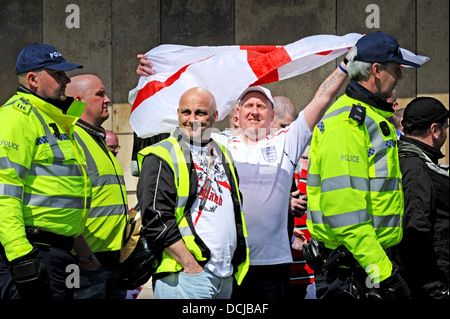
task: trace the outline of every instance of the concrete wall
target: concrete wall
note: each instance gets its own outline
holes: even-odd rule
[[[399,1],[377,0],[352,1],[348,0],[270,0],[127,0],[101,0],[97,1],[77,0],[0,0],[0,105],[13,94],[17,84],[14,72],[16,57],[23,47],[34,42],[50,43],[60,50],[67,59],[84,65],[84,69],[68,72],[69,76],[84,73],[93,73],[101,77],[112,100],[110,119],[103,126],[118,133],[122,148],[118,157],[125,173],[130,205],[135,203],[136,178],[130,175],[129,166],[133,135],[129,122],[130,107],[127,102],[128,91],[137,84],[136,65],[136,54],[145,52],[162,43],[194,45],[261,44],[288,44],[309,35],[322,34],[370,33],[379,30],[389,33],[397,37],[401,46],[419,54],[430,56],[431,60],[421,69],[404,69],[404,78],[398,86],[400,107],[404,107],[413,97],[425,95],[438,97],[448,108],[449,102],[449,2],[445,0],[403,0]],[[276,95],[285,95],[292,99],[300,111],[310,101],[319,85],[334,69],[339,61],[335,61],[304,75],[277,83],[266,85]],[[74,11],[65,12],[70,4],[78,5],[80,21],[79,28],[68,28],[65,21]],[[366,12],[367,5],[376,5],[379,10],[379,28],[368,28],[366,21],[373,11]],[[227,120],[217,124],[221,128],[227,127]],[[443,151],[449,155],[448,141]]]

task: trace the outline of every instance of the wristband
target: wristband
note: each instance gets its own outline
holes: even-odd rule
[[[94,253],[92,253],[92,254],[86,257],[79,257],[79,260],[80,264],[86,264],[91,263],[94,259]]]
[[[343,68],[341,64],[339,64],[339,67],[344,73],[348,74],[347,70],[344,68]]]

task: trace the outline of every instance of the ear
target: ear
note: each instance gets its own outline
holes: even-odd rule
[[[216,123],[216,122],[218,118],[218,112],[217,108],[214,112],[214,122],[212,123]]]
[[[74,99],[78,101],[82,101],[81,96],[80,95],[76,95],[72,97],[74,98]]]
[[[430,128],[430,132],[433,138],[434,137],[435,139],[439,138],[437,136],[438,129],[438,127],[437,123],[433,123]]]
[[[239,118],[237,114],[233,116],[232,121],[235,126],[239,127]]]
[[[33,88],[37,88],[39,84],[40,81],[39,80],[38,74],[35,72],[28,72],[26,76],[26,80],[29,85]]]
[[[379,64],[380,63],[373,63],[372,66],[372,73],[375,77],[379,78],[380,72],[381,72],[381,68]]]
[[[393,101],[393,108],[395,112],[398,108],[399,103],[395,101],[394,103]]]

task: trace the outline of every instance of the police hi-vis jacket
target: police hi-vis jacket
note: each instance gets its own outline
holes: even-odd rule
[[[73,138],[74,125],[84,109],[85,104],[74,100],[65,114],[58,108],[35,95],[21,90],[0,107],[0,241],[5,251],[7,259],[11,261],[26,254],[33,249],[26,237],[25,226],[35,226],[59,235],[76,237],[83,232],[91,201],[91,185],[86,168],[86,163],[81,148]]]
[[[403,215],[404,205],[395,128],[385,119],[393,114],[390,105],[352,80],[347,88],[346,93],[333,104],[315,128],[311,144],[309,168],[307,180],[308,208],[307,226],[313,237],[324,243],[326,247],[332,249],[344,244],[375,283],[385,280],[392,273],[392,264],[384,250],[398,243],[402,237],[401,219]]]

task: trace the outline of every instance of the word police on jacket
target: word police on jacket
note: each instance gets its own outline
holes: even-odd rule
[[[16,143],[9,141],[5,140],[1,140],[0,142],[0,146],[5,146],[15,150],[18,150],[19,149],[19,145]]]
[[[345,161],[343,160],[350,162],[354,162],[359,163],[359,156],[354,156],[346,154],[347,155],[341,155],[341,161]]]

